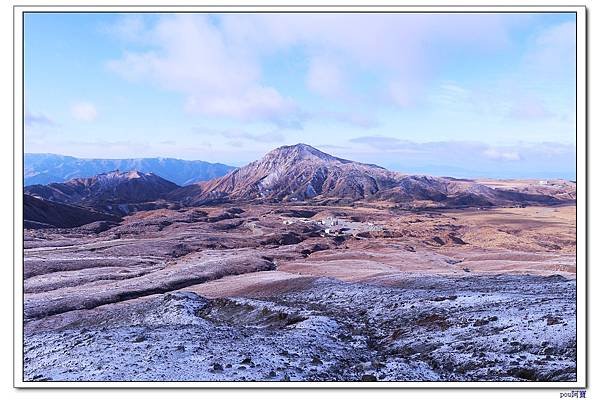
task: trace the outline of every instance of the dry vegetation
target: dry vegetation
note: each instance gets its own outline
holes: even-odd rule
[[[575,206],[406,211],[384,202],[352,206],[316,206],[305,203],[273,205],[244,204],[141,211],[125,217],[123,223],[94,223],[77,228],[25,230],[25,378],[31,380],[556,380],[575,379]]]

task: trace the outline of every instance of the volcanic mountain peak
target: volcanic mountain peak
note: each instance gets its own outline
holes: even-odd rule
[[[363,198],[391,185],[400,175],[378,166],[351,161],[332,156],[306,144],[296,144],[296,145],[280,147],[268,153],[262,158],[232,172],[223,177],[178,191],[174,191],[171,197],[175,199],[179,198],[195,204],[200,204],[210,201],[216,201],[240,199],[246,200],[259,199],[284,200],[302,200],[319,196],[354,198]]]
[[[310,160],[349,163],[351,161],[338,158],[323,152],[307,144],[300,143],[295,145],[283,146],[275,149],[266,154],[260,161],[291,161]]]
[[[294,145],[282,146],[271,151],[262,158],[249,165],[260,165],[268,168],[287,167],[295,165],[298,163],[307,163],[333,166],[335,165],[340,166],[345,165],[351,168],[376,168],[385,171],[385,168],[372,164],[367,164],[333,156],[307,144],[299,143]]]

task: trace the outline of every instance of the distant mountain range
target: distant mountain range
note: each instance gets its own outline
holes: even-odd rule
[[[46,184],[66,181],[75,178],[91,177],[100,174],[116,170],[125,171],[136,171],[155,174],[179,185],[186,185],[219,177],[235,169],[235,167],[217,163],[210,163],[203,161],[190,161],[171,158],[106,159],[88,159],[52,154],[26,153],[24,159],[24,182],[25,186],[37,184]]]
[[[113,171],[86,178],[76,178],[60,183],[25,186],[24,191],[29,203],[36,206],[35,210],[45,208],[45,212],[28,212],[34,223],[41,227],[53,226],[60,227],[75,222],[56,220],[57,215],[70,209],[60,209],[61,205],[81,207],[94,213],[90,216],[76,209],[81,221],[103,219],[98,213],[121,217],[137,211],[168,207],[195,206],[232,202],[291,202],[308,201],[318,204],[350,204],[356,201],[371,201],[412,208],[449,207],[449,208],[555,204],[575,200],[577,184],[561,180],[550,182],[519,182],[518,186],[494,182],[483,184],[472,180],[422,175],[408,175],[390,171],[376,165],[360,163],[332,156],[306,144],[290,145],[272,150],[260,159],[218,178],[182,187],[153,173],[145,173],[138,171]],[[55,221],[48,219],[45,215],[53,216]],[[33,200],[44,200],[43,204]]]

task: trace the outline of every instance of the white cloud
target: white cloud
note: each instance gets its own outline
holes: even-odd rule
[[[290,98],[265,82],[265,60],[291,48],[302,48],[311,59],[304,78],[308,88],[322,95],[342,97],[347,96],[346,73],[367,70],[382,80],[380,99],[402,107],[415,103],[422,96],[427,79],[439,63],[436,55],[424,42],[434,46],[456,47],[467,46],[478,51],[490,51],[507,45],[509,27],[520,18],[495,15],[346,14],[229,14],[212,16],[198,15],[161,15],[154,24],[134,18],[122,20],[114,32],[120,33],[123,39],[138,42],[143,41],[145,50],[127,51],[120,59],[109,61],[109,68],[128,79],[152,83],[162,88],[181,93],[186,97],[186,110],[204,115],[230,118],[245,121],[270,121],[279,125],[289,125],[290,112],[295,125],[311,110],[304,110]],[[374,93],[364,94],[372,102]]]
[[[154,49],[146,52],[127,52],[122,59],[110,61],[108,67],[128,79],[136,81],[149,81],[163,88],[181,93],[186,96],[186,110],[209,116],[230,118],[246,121],[255,121],[268,120],[278,124],[286,125],[296,123],[297,118],[295,102],[279,93],[275,88],[260,84],[260,64],[255,53],[251,48],[233,43],[231,37],[209,21],[208,17],[200,15],[163,16],[147,35],[153,40]]]
[[[300,43],[306,44],[318,54],[334,54],[352,58],[354,62],[364,66],[377,66],[396,70],[401,73],[422,69],[431,58],[426,46],[422,45],[426,41],[432,44],[444,44],[448,46],[466,46],[475,47],[483,51],[494,51],[509,44],[509,28],[523,19],[518,16],[506,17],[500,14],[378,14],[296,14],[274,15],[261,14],[254,17],[260,22],[256,24],[257,31],[253,36],[254,42],[268,33],[274,46],[287,46]]]
[[[576,31],[575,22],[565,22],[560,24],[549,27],[542,31],[536,36],[529,52],[525,57],[525,63],[533,77],[541,75],[547,78],[560,79],[575,79]]]
[[[91,122],[97,119],[98,113],[95,105],[89,102],[82,101],[75,103],[71,106],[71,113],[74,118],[81,121],[87,122]]]
[[[556,142],[507,142],[493,145],[480,141],[449,140],[425,142],[416,142],[403,139],[401,135],[396,136],[359,136],[348,140],[348,147],[336,147],[336,155],[345,158],[374,163],[398,171],[460,177],[520,177],[524,178],[539,177],[543,178],[560,177],[571,179],[574,175],[575,161],[575,144]],[[336,146],[347,144],[342,142]]]
[[[244,121],[269,120],[283,126],[290,127],[294,127],[301,122],[298,115],[296,106],[292,100],[288,98],[284,98],[279,92],[274,89],[269,87],[253,86],[245,89],[243,92],[234,94],[224,93],[220,93],[215,96],[207,96],[203,94],[195,94],[189,95],[186,104],[186,110],[212,116],[223,117],[229,117]]]
[[[415,150],[415,143],[405,140],[392,137],[384,136],[361,136],[349,140],[349,142],[358,144],[362,145],[366,145],[378,150],[386,150],[390,151],[395,150],[408,150],[410,151]]]
[[[513,82],[494,82],[471,86],[464,86],[451,82],[446,82],[439,85],[430,95],[428,99],[433,107],[448,112],[459,114],[466,118],[473,115],[491,117],[498,123],[505,123],[509,121],[518,124],[534,121],[552,120],[557,121],[561,114],[560,105],[553,102],[553,98],[560,97],[535,88],[523,87]]]
[[[347,112],[343,111],[338,111],[323,110],[314,112],[307,115],[307,119],[329,122],[341,123],[365,129],[372,129],[380,126],[380,121],[371,115],[365,114],[357,110]]]
[[[443,47],[445,54],[454,49],[468,47],[471,52],[487,53],[499,51],[510,46],[510,30],[513,25],[523,23],[528,18],[517,16],[456,14],[452,15],[402,14],[305,14],[299,15],[287,14],[274,17],[267,15],[256,15],[261,22],[258,31],[264,30],[269,42],[274,42],[273,46],[291,46],[298,45],[308,48],[308,52],[318,59],[324,57],[335,58],[338,69],[350,75],[355,68],[360,72],[368,71],[381,80],[381,92],[363,97],[369,102],[382,100],[400,107],[407,107],[420,102],[432,77],[443,64],[443,58],[434,49]],[[330,65],[319,65],[313,61],[308,70],[308,85],[310,89],[320,88],[324,91],[339,90],[339,78]],[[325,77],[318,80],[313,78],[317,71]]]
[[[499,146],[491,147],[482,142],[472,141],[450,141],[428,142],[420,143],[388,136],[364,136],[355,138],[349,140],[349,142],[362,145],[366,145],[378,150],[398,153],[427,154],[446,157],[458,156],[463,159],[470,156],[475,157],[480,153],[486,158],[499,161],[516,161],[521,160],[520,151],[541,153],[548,154],[547,148],[552,148],[561,154],[566,150],[572,150],[567,146],[551,143],[546,146],[541,146],[521,143],[513,146]]]
[[[389,98],[392,102],[392,103],[401,108],[409,107],[419,102],[423,89],[418,81],[419,80],[412,81],[408,79],[403,79],[397,78],[390,82],[387,89]]]
[[[499,149],[493,148],[487,148],[483,153],[485,157],[496,160],[513,161],[517,161],[521,159],[520,154],[516,151],[504,151]]]
[[[285,138],[281,131],[278,129],[262,133],[252,133],[237,129],[226,129],[222,130],[205,127],[197,127],[192,130],[197,134],[211,136],[218,135],[231,140],[241,140],[260,143],[273,143],[282,142]]]
[[[432,96],[436,102],[447,107],[453,107],[451,106],[461,105],[472,101],[472,95],[470,90],[453,82],[446,82],[441,84],[437,92]]]
[[[576,31],[575,20],[548,26],[538,32],[532,39],[527,48],[520,67],[516,71],[517,76],[513,78],[517,83],[513,85],[522,87],[521,93],[511,89],[513,102],[509,116],[521,119],[552,119],[558,124],[562,124],[573,129],[575,113],[576,45]]]
[[[307,85],[309,89],[321,95],[328,97],[335,97],[342,96],[346,91],[344,86],[342,73],[339,67],[333,62],[322,57],[316,57],[311,60],[307,75]]]
[[[101,27],[102,31],[122,40],[134,42],[143,42],[145,37],[146,31],[145,33],[146,26],[142,15],[136,14],[126,14],[117,18],[117,22],[113,24]]]
[[[545,105],[541,100],[531,96],[527,97],[523,97],[516,100],[510,112],[510,116],[519,119],[529,120],[532,119],[538,119],[547,118],[555,115],[549,111]]]
[[[26,108],[25,113],[25,125],[28,127],[39,125],[48,126],[52,126],[57,125],[50,117],[43,113],[38,113],[32,112]]]

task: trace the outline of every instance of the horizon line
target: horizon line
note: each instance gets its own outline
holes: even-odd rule
[[[420,167],[421,171],[405,167],[401,169],[396,169],[384,167],[376,165],[392,172],[402,173],[408,175],[422,175],[446,178],[467,179],[473,180],[482,179],[513,180],[555,180],[560,179],[573,182],[576,182],[576,170],[571,174],[558,171],[535,171],[528,175],[520,176],[514,173],[503,175],[493,173],[493,171],[486,171],[479,173],[472,170],[464,170],[465,167],[437,165],[428,165]],[[213,165],[220,165],[237,169],[243,168],[251,162],[239,166],[218,162],[212,162],[199,159],[188,159],[173,157],[154,156],[140,157],[104,158],[100,157],[82,157],[56,153],[51,153],[23,152],[23,156],[29,155],[46,155],[62,157],[67,157],[82,160],[106,160],[110,161],[129,160],[148,160],[157,159],[207,163]],[[448,169],[456,171],[457,169],[465,171],[457,174],[447,173],[440,173],[422,172],[422,170],[434,170],[437,169]],[[285,145],[275,148],[287,147],[296,146],[294,145]],[[130,170],[124,170],[121,172],[139,171],[134,169]],[[353,162],[364,163],[364,162],[353,160],[347,160]],[[115,171],[120,169],[98,173],[100,174]],[[23,173],[25,168],[25,162],[23,157]],[[313,148],[320,150],[314,146],[308,145]],[[295,145],[304,144],[305,143],[299,143]],[[253,161],[260,160],[261,157]],[[331,154],[324,152],[326,154],[331,155]],[[333,156],[337,158],[341,157]]]

